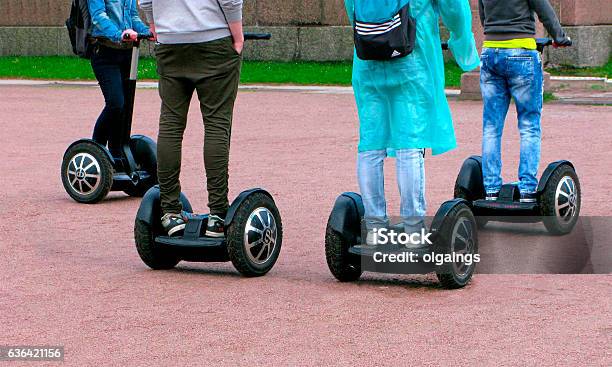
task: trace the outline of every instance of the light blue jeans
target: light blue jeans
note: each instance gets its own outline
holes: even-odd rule
[[[402,149],[396,151],[396,162],[397,180],[401,199],[400,214],[404,228],[409,233],[420,229],[426,212],[425,191],[424,156],[424,149]],[[364,218],[367,230],[389,226],[389,221],[387,215],[384,185],[384,160],[387,156],[386,150],[372,150],[358,153],[357,172],[365,213]]]
[[[484,187],[487,193],[494,193],[500,190],[503,183],[501,175],[502,166],[501,155],[501,141],[504,124],[511,98],[515,101],[518,118],[518,126],[520,133],[520,161],[518,173],[519,179],[519,189],[521,193],[535,193],[538,183],[537,174],[540,160],[541,138],[541,115],[543,96],[543,77],[541,57],[538,51],[521,49],[508,49],[484,48],[481,57],[480,85],[483,99],[483,130],[482,153]]]

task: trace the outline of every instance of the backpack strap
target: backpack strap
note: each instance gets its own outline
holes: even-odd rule
[[[356,21],[356,7],[354,1],[353,3],[353,23],[357,22]],[[409,3],[410,5],[411,0],[408,0],[406,4],[404,6],[408,5]]]

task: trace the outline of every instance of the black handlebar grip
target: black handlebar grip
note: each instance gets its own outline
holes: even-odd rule
[[[441,45],[442,50],[449,50],[449,46],[447,42],[442,42]]]
[[[245,40],[270,40],[272,36],[271,35],[270,33],[255,33],[245,32],[244,35]]]
[[[137,40],[143,40],[148,39],[152,37],[152,34],[138,34],[137,36]],[[128,34],[124,34],[123,36],[123,40],[131,40],[130,36]]]
[[[552,39],[548,38],[537,38],[536,41],[537,49],[539,52],[543,52],[544,48],[548,46],[554,45],[555,43]],[[572,46],[572,40],[568,37],[559,45],[564,47],[568,47]]]

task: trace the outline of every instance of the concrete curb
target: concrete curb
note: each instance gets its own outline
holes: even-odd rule
[[[272,85],[246,84],[239,87],[240,90],[247,91],[268,91],[297,92],[321,94],[353,94],[353,87],[331,86],[299,85]],[[50,80],[0,79],[0,86],[35,86],[58,87],[97,87],[99,83],[92,81],[72,81]],[[142,81],[137,83],[137,88],[142,89],[158,89],[158,82]],[[460,90],[450,89],[445,89],[446,96],[455,97],[460,94]]]

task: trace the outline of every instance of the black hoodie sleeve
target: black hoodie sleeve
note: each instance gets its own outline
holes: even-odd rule
[[[538,17],[543,24],[547,31],[551,36],[556,43],[562,43],[566,39],[566,35],[564,31],[561,26],[560,22],[553,8],[548,0],[529,0],[530,7],[535,11]]]

